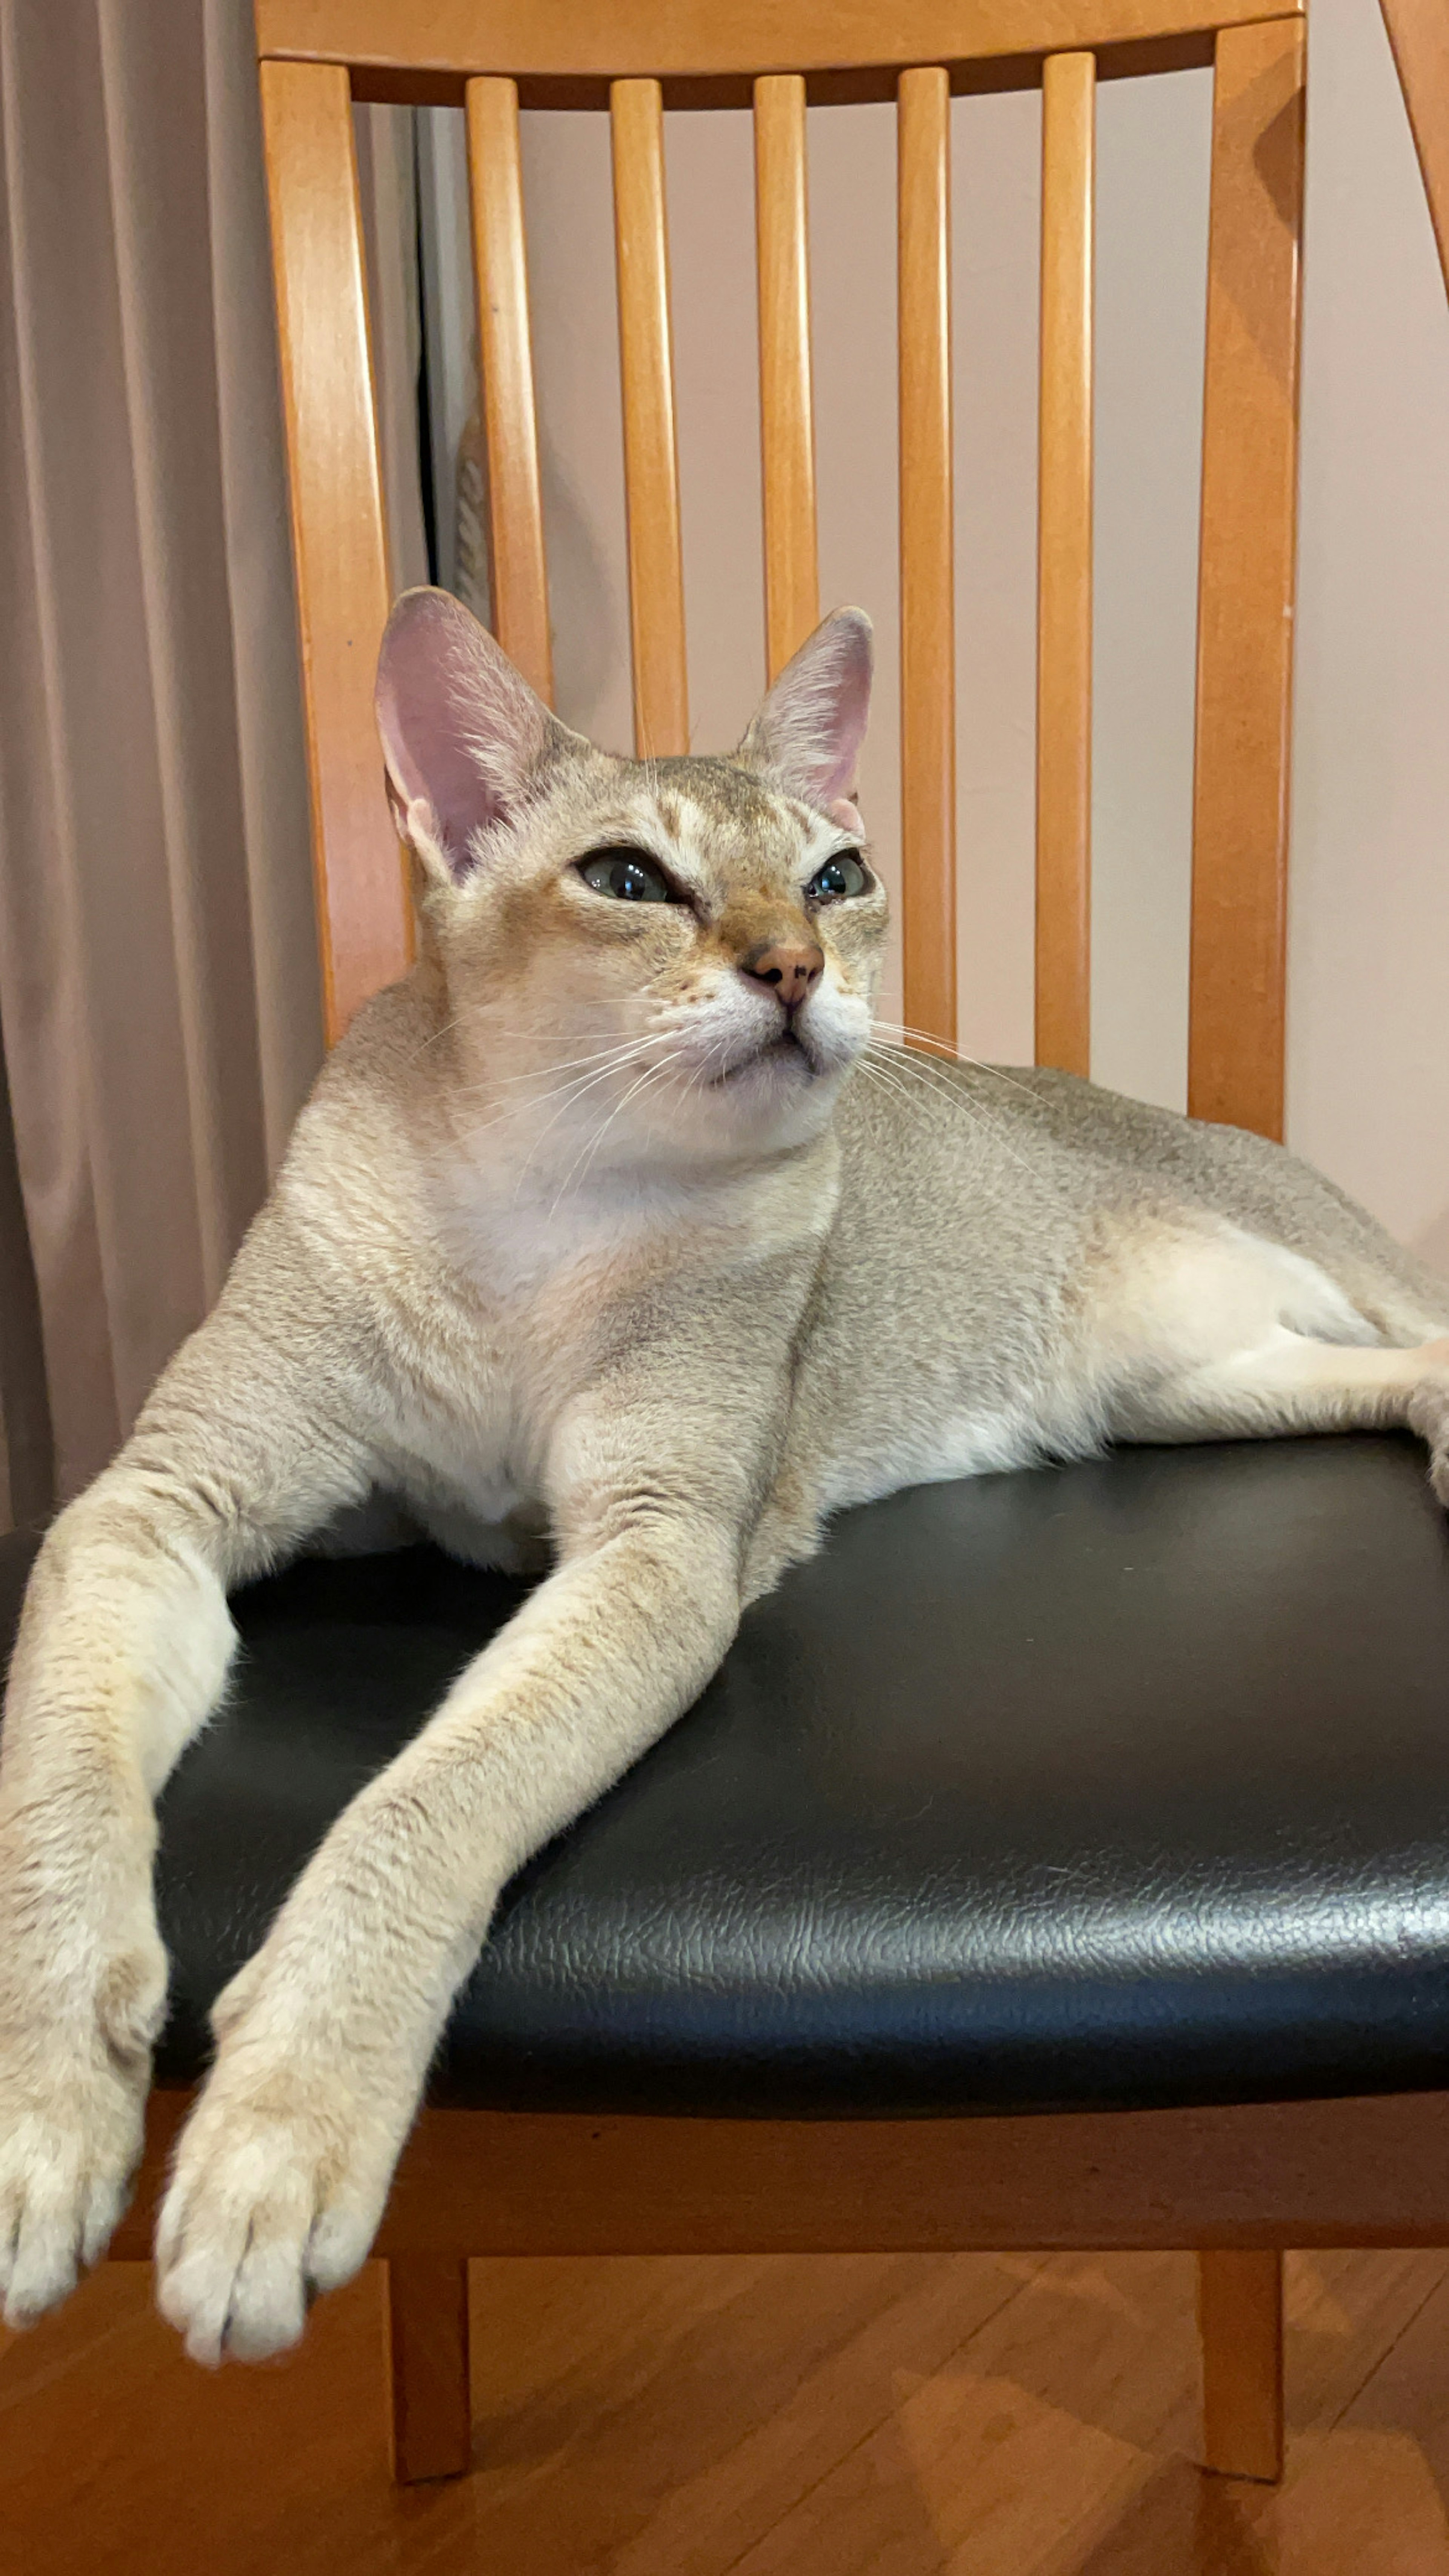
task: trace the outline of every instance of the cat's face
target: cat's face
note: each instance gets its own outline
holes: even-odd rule
[[[867,1043],[887,921],[887,905],[851,797],[869,687],[869,626],[854,611],[826,622],[780,678],[735,756],[636,762],[602,753],[554,721],[470,615],[444,593],[413,592],[393,611],[379,674],[379,713],[395,813],[426,874],[425,911],[448,981],[448,1005],[469,1104],[501,1152],[522,1150],[546,1168],[586,1155],[593,1170],[645,1159],[721,1160],[803,1142],[827,1123],[842,1077]]]

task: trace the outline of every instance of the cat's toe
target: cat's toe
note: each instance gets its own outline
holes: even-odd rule
[[[75,2287],[80,2271],[100,2259],[126,2202],[142,2145],[144,2088],[118,2083],[107,2070],[77,2068],[71,2083],[57,2072],[44,2097],[6,2100],[7,2087],[0,2081],[0,2301],[7,2326],[22,2328],[59,2303]]]
[[[348,2131],[348,2105],[322,2088],[287,2088],[295,2097],[288,2106],[243,2096],[215,2077],[186,2133],[160,2217],[157,2241],[158,2301],[164,2316],[183,2334],[191,2358],[213,2366],[227,2356],[256,2361],[289,2348],[302,2334],[311,2293],[339,2285],[361,2266],[375,2233],[391,2169],[391,2154],[377,2172]]]

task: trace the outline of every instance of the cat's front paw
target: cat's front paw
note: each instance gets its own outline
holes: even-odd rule
[[[394,2166],[415,2106],[416,2084],[394,2070],[359,2081],[359,2071],[316,2053],[302,2040],[254,2036],[252,2010],[218,2016],[230,2034],[181,2143],[161,2213],[156,2248],[159,2305],[196,2360],[215,2365],[225,2356],[260,2360],[298,2341],[311,2297],[348,2280],[365,2261],[381,2216]]]
[[[68,1947],[60,1931],[45,1958],[30,1939],[0,1942],[0,2296],[7,2325],[24,2327],[69,2293],[81,2269],[98,2261],[126,2203],[142,2150],[152,2042],[165,2003],[165,1956],[144,1911],[129,1942],[117,1949],[97,1976],[57,1980],[54,1969]]]
[[[143,2144],[145,2085],[117,2078],[111,2070],[61,2058],[43,2089],[13,2082],[0,2064],[0,2293],[6,2325],[24,2328],[74,2289],[80,2271],[100,2259],[126,2203]]]

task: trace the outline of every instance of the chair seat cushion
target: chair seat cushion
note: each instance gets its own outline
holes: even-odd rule
[[[1213,2102],[1435,2087],[1449,2080],[1449,1538],[1411,1441],[1351,1439],[1124,1452],[1097,1463],[918,1489],[840,1518],[823,1553],[748,1613],[732,1655],[693,1711],[595,1809],[518,1876],[454,2013],[435,2073],[436,2097],[496,2107],[868,2115]],[[207,2005],[257,1942],[295,1873],[350,1794],[391,1756],[521,1597],[522,1587],[421,1548],[352,1561],[305,1560],[236,1599],[244,1649],[229,1702],[179,1768],[164,1798],[159,1896],[175,1980],[162,2072],[190,2078],[205,2061]]]

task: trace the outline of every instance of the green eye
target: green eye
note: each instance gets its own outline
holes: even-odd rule
[[[871,881],[867,870],[857,854],[848,850],[835,853],[818,871],[805,890],[807,901],[816,904],[830,903],[858,896],[867,891]]]
[[[658,866],[641,852],[629,849],[606,849],[595,852],[578,862],[578,873],[595,892],[620,901],[644,903],[673,903],[679,899]]]

